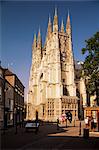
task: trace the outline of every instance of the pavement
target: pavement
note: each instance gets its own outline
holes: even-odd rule
[[[57,125],[55,124],[45,124],[40,126],[39,131],[37,134],[33,131],[29,132],[25,132],[25,128],[22,128],[18,127],[17,132],[17,134],[15,134],[15,128],[7,129],[9,130],[5,131],[5,134],[2,133],[1,136],[1,148],[2,150],[9,149],[7,150],[16,149],[21,150],[42,149],[48,149],[46,150],[53,149],[59,150],[64,149],[98,149],[99,141],[99,132],[90,132],[89,134],[89,138],[84,138],[83,135],[84,122],[81,123],[81,135],[79,135],[80,131],[79,125],[79,121],[77,121],[75,126],[74,128],[71,124],[66,128],[65,123],[64,125],[60,125],[59,130],[57,130]]]

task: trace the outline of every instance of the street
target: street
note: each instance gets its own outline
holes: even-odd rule
[[[15,132],[15,128],[11,129],[7,129],[9,130],[5,131],[5,135],[1,134],[1,148],[4,149],[20,149],[24,150],[33,149],[98,149],[99,139],[99,135],[98,131],[97,133],[90,132],[89,137],[90,138],[84,138],[83,135],[83,129],[84,127],[82,122],[81,133],[81,135],[79,135],[79,122],[80,121],[76,122],[76,126],[74,127],[71,126],[66,128],[65,126],[60,126],[58,131],[57,129],[57,125],[55,124],[49,123],[51,124],[45,124],[40,126],[39,131],[36,135],[34,131],[29,132],[25,132],[25,129],[23,128],[18,127],[18,131],[16,135]]]

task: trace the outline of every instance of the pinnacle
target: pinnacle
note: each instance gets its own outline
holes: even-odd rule
[[[51,30],[51,19],[49,14],[49,19],[47,32],[51,32],[52,28]]]
[[[55,12],[53,24],[53,31],[57,32],[58,30],[58,18],[57,13],[57,9],[55,7]]]
[[[34,35],[34,41],[36,41],[36,32]]]
[[[69,10],[68,13],[66,26],[66,31],[67,33],[70,29],[71,31],[70,19]]]
[[[51,22],[50,14],[49,13],[49,18],[47,31],[47,37],[49,37],[52,31]]]
[[[41,35],[40,30],[40,26],[39,28],[38,35],[39,38]]]
[[[33,49],[37,48],[36,47],[36,34],[34,34],[34,38],[33,45],[34,48]]]
[[[67,22],[69,24],[70,24],[70,20],[69,9],[68,11]]]
[[[38,36],[37,43],[37,47],[41,47],[41,37],[40,28],[39,26]]]
[[[51,20],[50,15],[49,13],[49,19],[48,23],[51,24]]]
[[[57,16],[57,8],[55,6],[55,16]]]
[[[61,32],[64,32],[64,24],[62,19],[61,28]]]

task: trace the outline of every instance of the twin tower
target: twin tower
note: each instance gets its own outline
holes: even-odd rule
[[[50,17],[49,18],[49,19],[46,38],[45,42],[44,47],[42,47],[42,43],[40,31],[40,29],[38,33],[38,37],[36,40],[36,35],[34,35],[34,41],[32,47],[32,62],[30,72],[29,84],[28,101],[28,119],[35,119],[38,115],[38,118],[47,121],[56,121],[60,116],[70,110],[73,116],[77,116],[78,104],[77,106],[76,88],[74,78],[74,62],[72,48],[72,39],[71,30],[70,17],[68,12],[66,27],[66,31],[65,33],[63,21],[62,20],[61,28],[59,31],[58,24],[58,20],[57,11],[55,10],[54,20],[52,25]]]

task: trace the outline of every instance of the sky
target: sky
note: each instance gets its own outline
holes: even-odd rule
[[[64,1],[35,1],[29,0],[31,1],[24,0],[18,1],[20,0],[9,0],[11,1],[2,0],[2,2],[0,2],[0,57],[1,63],[3,67],[8,68],[15,73],[22,82],[25,87],[25,100],[27,93],[28,89],[29,75],[32,58],[32,45],[34,33],[38,34],[39,27],[40,27],[43,46],[45,40],[47,29],[48,21],[48,17],[50,13],[51,19],[52,23],[53,22],[54,12],[56,6],[58,13],[58,19],[59,27],[60,27],[62,19],[64,20],[64,27],[66,26],[66,22],[68,11],[69,10],[72,28],[72,34],[73,48],[74,58],[77,60],[84,61],[85,57],[86,56],[81,54],[81,50],[85,45],[85,40],[86,40],[92,36],[98,31],[99,31],[99,0],[83,1],[79,0],[75,1],[76,0]]]

